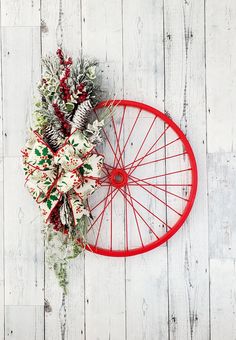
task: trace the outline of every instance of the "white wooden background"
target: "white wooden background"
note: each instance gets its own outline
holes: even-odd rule
[[[61,292],[52,273],[44,265],[44,256],[39,214],[24,186],[19,149],[24,144],[26,127],[29,123],[37,82],[41,76],[40,59],[43,54],[56,51],[56,29],[58,18],[59,0],[1,0],[1,115],[2,139],[0,171],[1,200],[0,222],[0,339],[29,340],[61,340],[61,319],[67,312],[65,340],[138,340],[193,339],[232,340],[236,339],[236,172],[236,116],[235,112],[236,84],[236,0],[62,0],[63,11],[64,47],[75,56],[81,53],[97,57],[104,71],[104,80],[111,95],[142,101],[170,114],[173,120],[179,124],[191,142],[197,158],[199,173],[199,187],[196,202],[187,223],[168,243],[144,255],[128,258],[106,258],[88,253],[71,263],[69,293],[66,299],[65,310],[61,310]]]

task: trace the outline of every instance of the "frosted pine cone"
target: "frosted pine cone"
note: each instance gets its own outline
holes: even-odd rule
[[[60,135],[59,131],[58,131],[51,126],[47,126],[44,132],[44,138],[45,140],[49,145],[52,149],[54,151],[55,151],[59,148],[62,143],[62,139]]]
[[[87,100],[85,101],[79,105],[73,117],[72,122],[72,123],[74,127],[80,129],[78,130],[83,130],[86,128],[88,121],[89,115],[91,111],[92,107],[90,100]]]

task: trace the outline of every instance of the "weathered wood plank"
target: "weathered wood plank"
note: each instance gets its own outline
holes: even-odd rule
[[[38,306],[30,306],[26,305],[18,306],[12,306],[8,305],[5,312],[6,314],[6,328],[5,339],[17,340],[24,339],[36,340],[40,340],[44,339],[44,329],[43,325],[44,321],[43,316],[44,312],[44,308],[42,305]]]
[[[208,152],[213,152],[224,151],[228,152],[236,150],[236,132],[235,128],[236,124],[235,103],[236,55],[236,43],[235,39],[236,29],[236,2],[228,0],[215,2],[210,0],[206,2],[206,67],[207,97],[207,128]]]
[[[169,296],[169,327],[170,339],[209,339],[208,310],[208,288],[209,284],[208,277],[208,234],[206,189],[207,185],[206,162],[206,131],[205,108],[204,49],[204,1],[166,1],[164,6],[165,22],[165,108],[172,118],[182,129],[189,139],[193,147],[197,159],[200,182],[199,180],[198,194],[195,204],[190,216],[184,226],[168,243]]]
[[[86,339],[115,339],[113,340],[125,339],[125,300],[124,277],[124,270],[123,259],[117,258],[102,257],[91,253],[86,253],[86,266],[85,283],[86,305],[85,311],[86,313]]]
[[[24,187],[24,182],[22,166],[19,159],[20,147],[23,146],[26,134],[27,122],[32,107],[31,102],[36,80],[39,75],[40,50],[36,47],[39,42],[39,29],[23,28],[3,28],[3,61],[4,65],[3,74],[3,92],[5,151],[4,174],[5,188],[4,192],[5,208],[4,214],[5,222],[5,254],[6,268],[5,272],[6,278],[6,304],[41,304],[43,295],[43,263],[42,240],[40,230],[39,213],[32,201],[30,196]],[[21,47],[14,42],[22,40]]]
[[[28,1],[28,0],[15,1],[1,0],[1,16],[2,26],[40,26],[40,0],[32,0]]]
[[[211,325],[211,339],[229,339],[236,340],[236,316],[235,312],[236,298],[236,272],[235,259],[210,259],[210,275],[211,279],[210,283],[210,303]]]
[[[1,319],[0,326],[0,339],[4,339],[4,305],[5,301],[4,300],[4,217],[3,213],[4,207],[4,184],[3,179],[4,175],[3,172],[3,163],[4,159],[3,154],[3,132],[2,134],[3,128],[3,121],[2,98],[2,81],[0,81],[0,92],[1,96],[0,101],[0,130],[1,134],[0,141],[0,321]],[[1,63],[0,68],[0,79],[2,79],[2,42],[0,42],[0,59]]]
[[[159,247],[159,248],[137,257],[128,258],[127,261],[126,279],[127,331],[127,339],[168,339],[168,303],[167,274],[166,247]]]
[[[5,232],[5,301],[6,305],[43,305],[44,271],[43,241],[41,231],[40,219],[38,209],[32,200],[29,194],[24,187],[24,177],[20,158],[12,157],[6,157],[4,163],[4,184],[5,190],[4,194],[5,206],[4,212]],[[27,320],[24,321],[27,325]]]
[[[236,155],[233,153],[210,153],[208,156],[208,193],[209,219],[210,241],[209,246],[210,258],[236,258],[236,237],[235,228],[236,212],[232,203],[236,201],[236,184],[235,180],[236,170]]]
[[[125,1],[123,6],[124,68],[124,90],[125,98],[132,99],[149,104],[163,111],[164,107],[163,103],[164,99],[164,66],[163,43],[163,8],[161,2],[147,1],[136,1],[135,6],[132,2]],[[145,254],[126,259],[126,297],[127,339],[168,339],[168,306],[167,283],[167,249],[165,244],[163,246]],[[140,135],[136,134],[130,143],[125,158],[129,157],[129,151],[135,155],[135,146],[137,152],[152,122],[153,118],[150,114],[145,117],[140,125]],[[163,219],[166,220],[165,207],[164,205],[155,206],[159,202],[140,188],[130,188],[132,193],[138,200],[145,199],[145,204],[153,211],[158,211],[160,215],[163,213]],[[154,174],[157,170],[154,165],[137,169],[139,177],[148,177],[144,175],[150,173]],[[159,120],[153,127],[149,134],[152,138],[157,138],[163,130],[163,126]],[[143,216],[151,226],[155,226],[159,223],[150,215],[146,214],[142,211]],[[135,228],[134,220],[130,227]],[[140,206],[136,205],[136,209],[140,210]],[[140,155],[145,154],[144,150],[142,150]],[[163,169],[158,169],[163,173]],[[128,132],[129,126],[126,126]],[[147,228],[144,224],[143,228]]]
[[[40,28],[19,27],[2,27],[3,71],[2,79],[3,87],[3,94],[4,124],[3,128],[4,142],[4,230],[5,256],[5,306],[12,305],[20,306],[27,305],[33,306],[26,310],[34,309],[36,305],[41,305],[41,312],[44,301],[44,265],[43,244],[39,214],[38,210],[24,186],[24,178],[20,154],[20,148],[24,145],[27,128],[32,109],[32,98],[34,93],[36,80],[40,73]],[[24,331],[28,334],[36,334],[35,323],[29,324],[29,312],[25,313],[22,312],[21,319],[19,313],[19,334]],[[11,326],[18,327],[12,323],[20,309],[6,308],[6,316],[5,329],[6,335]],[[43,326],[43,313],[37,316],[39,323]],[[39,333],[42,334],[43,327]],[[21,40],[21,44],[16,43]]]
[[[81,50],[81,5],[79,1],[62,0],[62,20],[63,40],[63,46],[71,55],[76,57],[80,56]],[[55,2],[57,3],[47,0],[42,0],[41,8],[42,26],[41,24],[42,32],[42,39],[43,55],[51,53],[56,53],[57,47],[58,49],[57,43],[61,41],[60,38],[60,30],[57,29],[58,25],[59,15],[59,1]]]
[[[45,274],[45,339],[55,340],[62,339],[74,340],[75,339],[84,339],[84,260],[83,255],[81,257],[71,261],[68,271],[68,276],[69,282],[68,289],[68,293],[65,299],[65,304],[63,304],[62,295],[62,291],[58,285],[57,280],[53,271],[48,269],[46,263]]]
[[[4,306],[5,302],[4,291],[5,282],[4,267],[4,231],[3,210],[3,204],[4,200],[3,189],[3,157],[0,157],[0,339],[4,339]]]
[[[56,340],[63,338],[61,334],[61,326],[65,323],[63,332],[66,339],[70,340],[77,339],[84,339],[84,326],[85,322],[84,317],[84,255],[71,262],[68,270],[69,280],[69,285],[64,307],[62,305],[62,292],[58,284],[54,274],[46,265],[45,272],[45,293],[46,303],[45,324],[45,339]],[[80,49],[81,43],[81,22],[80,1],[76,1],[72,2],[68,0],[62,0],[62,10],[63,48],[73,57],[80,57],[81,53]],[[42,0],[42,55],[55,54],[57,49],[57,30],[59,14],[59,0],[56,4],[52,1]]]
[[[85,260],[85,268],[86,326],[86,339],[125,339],[125,271],[123,258],[114,258],[104,257],[90,253],[86,253]],[[96,58],[100,62],[101,75],[103,83],[103,87],[106,91],[106,98],[122,98],[122,29],[121,2],[118,0],[107,0],[102,3],[95,0],[90,1],[82,1],[82,39],[83,55]],[[123,206],[119,201],[116,208],[115,224],[114,227],[113,238],[122,239],[122,235],[118,235],[115,225],[123,224],[122,216]],[[105,216],[103,228],[107,228],[106,218]],[[111,140],[115,138],[111,128]],[[103,150],[106,151],[106,144]]]
[[[34,97],[37,92],[36,85],[40,75],[40,29],[27,27],[2,27],[2,37],[3,61],[4,65],[3,74],[3,95],[4,117],[4,136],[5,140],[4,147],[5,156],[10,157],[19,157],[20,149],[25,143],[27,129],[30,125],[34,102]]]

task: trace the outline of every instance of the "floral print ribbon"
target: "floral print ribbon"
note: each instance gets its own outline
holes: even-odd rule
[[[30,131],[30,135],[26,145],[22,151],[23,157],[24,168],[26,179],[26,185],[34,199],[39,205],[45,223],[49,223],[51,213],[61,199],[62,195],[66,194],[73,214],[75,226],[84,215],[89,216],[89,212],[84,203],[88,196],[92,194],[98,186],[104,159],[103,155],[92,153],[94,146],[80,130],[76,129],[70,136],[66,138],[62,146],[55,152],[45,143],[40,135],[35,131]]]

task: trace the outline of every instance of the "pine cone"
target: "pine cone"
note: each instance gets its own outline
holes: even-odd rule
[[[52,125],[48,126],[47,126],[44,131],[44,136],[43,134],[44,139],[51,148],[54,152],[55,151],[59,148],[62,143],[62,139],[59,131],[58,131],[52,127]]]
[[[89,115],[91,111],[92,107],[90,100],[87,100],[85,101],[79,105],[73,117],[72,122],[73,127],[80,129],[78,130],[83,130],[86,128],[88,121]]]

